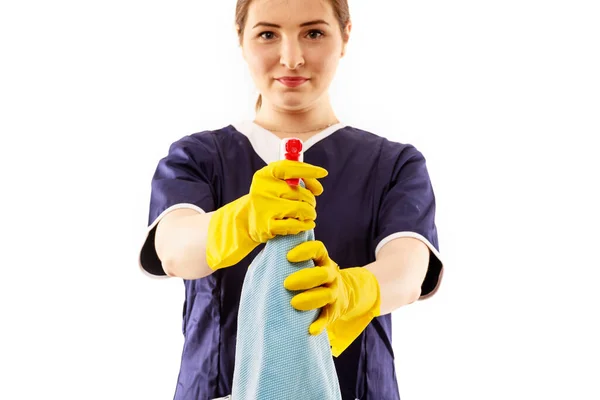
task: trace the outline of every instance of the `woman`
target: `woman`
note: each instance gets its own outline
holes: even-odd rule
[[[291,302],[296,309],[321,309],[320,318],[306,329],[311,335],[327,330],[332,342],[343,399],[399,400],[391,341],[391,311],[435,293],[443,269],[438,251],[434,195],[423,155],[413,145],[396,143],[338,121],[328,98],[328,88],[347,45],[351,28],[347,0],[237,0],[236,25],[243,55],[261,95],[257,103],[255,120],[186,136],[172,144],[166,157],[159,162],[152,183],[148,235],[140,255],[140,266],[151,275],[184,278],[186,297],[183,316],[184,347],[175,400],[210,399],[231,394],[239,300],[246,269],[270,237],[314,229],[317,240],[304,243],[287,254],[290,261],[315,260],[316,267],[302,274],[294,273],[284,282],[287,289],[301,291]],[[279,160],[280,139],[293,136],[304,140],[304,163]],[[289,186],[283,179],[302,178],[307,188]]]

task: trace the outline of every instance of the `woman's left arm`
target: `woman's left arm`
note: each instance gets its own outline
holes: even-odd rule
[[[380,286],[381,310],[381,315],[388,314],[402,306],[415,302],[421,296],[421,286],[425,278],[429,262],[430,251],[426,245],[418,239],[410,237],[401,237],[392,240],[384,245],[377,254],[376,261],[364,267],[374,274]]]

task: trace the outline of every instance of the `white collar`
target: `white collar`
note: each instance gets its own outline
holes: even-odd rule
[[[232,125],[235,129],[246,136],[249,140],[256,153],[261,157],[266,164],[280,160],[280,147],[282,140],[273,133],[250,120],[243,120]],[[347,125],[339,121],[338,123],[331,126],[311,137],[303,143],[303,154],[313,145],[329,136]]]

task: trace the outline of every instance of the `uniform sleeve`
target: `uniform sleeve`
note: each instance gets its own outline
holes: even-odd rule
[[[151,181],[151,190],[148,226],[139,255],[139,266],[144,273],[152,277],[167,277],[156,252],[154,242],[156,227],[160,220],[170,211],[181,208],[193,209],[201,213],[215,211],[215,197],[214,189],[211,184],[214,180],[216,163],[214,161],[217,155],[213,139],[207,134],[197,134],[185,137],[175,142],[170,146],[167,156],[160,160]]]
[[[436,292],[442,277],[443,266],[439,250],[437,231],[435,223],[435,197],[424,157],[415,147],[408,145],[397,158],[390,183],[387,190],[384,194],[380,208],[377,224],[376,245],[375,256],[387,242],[400,237],[411,237],[421,240],[430,250],[428,270],[422,286],[421,299],[427,298]]]

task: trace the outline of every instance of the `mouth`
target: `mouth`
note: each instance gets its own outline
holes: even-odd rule
[[[308,78],[298,77],[280,77],[282,78],[277,78],[276,80],[285,86],[290,87],[297,87],[303,84],[309,80]]]

